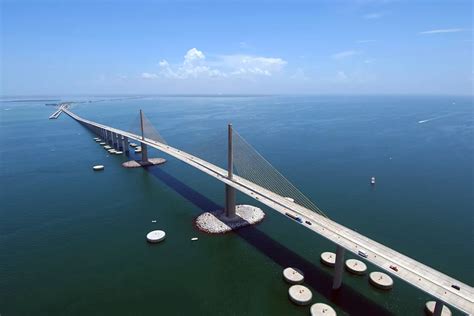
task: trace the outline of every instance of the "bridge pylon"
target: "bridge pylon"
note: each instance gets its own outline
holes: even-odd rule
[[[148,157],[147,146],[145,143],[141,142],[141,146],[142,162],[148,162]],[[140,108],[140,124],[142,140],[144,140],[145,139],[144,134],[144,123],[143,112]]]
[[[225,186],[226,197],[225,206],[225,216],[228,218],[234,218],[236,215],[235,205],[236,207],[235,189],[227,184]],[[232,124],[228,124],[228,179],[232,181],[233,173],[233,145],[232,141],[233,135],[232,128]]]

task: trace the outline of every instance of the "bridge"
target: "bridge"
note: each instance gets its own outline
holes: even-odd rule
[[[226,202],[225,213],[227,217],[232,218],[235,214],[235,189],[260,202],[283,215],[301,219],[301,225],[336,244],[336,259],[333,280],[333,289],[337,291],[341,287],[345,251],[360,255],[359,251],[364,251],[364,259],[390,274],[416,287],[434,298],[436,303],[433,315],[441,315],[443,305],[449,305],[467,314],[474,314],[474,292],[472,287],[396,251],[330,219],[256,152],[251,150],[251,146],[229,127],[228,132],[228,168],[224,169],[202,159],[167,144],[158,132],[145,134],[147,121],[140,110],[140,133],[129,132],[85,119],[75,114],[67,106],[59,109],[113,146],[128,151],[129,141],[133,140],[140,143],[142,148],[142,162],[148,161],[147,146],[154,148],[175,158],[224,183],[226,190]],[[233,169],[235,164],[238,174],[234,174]],[[235,153],[235,146],[240,149]],[[262,178],[262,173],[268,174]],[[397,267],[396,271],[390,267]]]

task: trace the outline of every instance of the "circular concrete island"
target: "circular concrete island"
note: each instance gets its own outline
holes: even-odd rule
[[[361,275],[365,274],[367,267],[365,263],[356,259],[348,259],[345,263],[346,269],[350,272],[354,274]]]
[[[166,234],[164,231],[160,230],[155,230],[150,232],[149,232],[146,237],[148,242],[153,243],[157,243],[165,239],[166,235]]]
[[[202,231],[209,233],[216,234],[225,233],[242,227],[259,223],[264,219],[265,213],[260,208],[249,205],[237,205],[235,209],[236,211],[236,216],[231,218],[226,217],[225,211],[223,209],[209,212],[205,212],[198,216],[195,221],[196,227]]]
[[[312,293],[310,289],[304,286],[300,285],[294,285],[289,288],[289,296],[290,300],[296,304],[301,305],[308,305],[311,301],[312,297]]]
[[[369,275],[369,282],[374,286],[380,289],[388,290],[392,288],[393,286],[393,282],[392,278],[388,275],[384,273],[380,272],[371,272]]]
[[[323,252],[321,255],[321,262],[326,265],[330,267],[334,267],[335,266],[336,254],[332,252]]]
[[[93,165],[93,170],[95,171],[99,171],[104,170],[105,166],[104,168],[104,165],[95,165],[94,167]]]
[[[326,304],[322,303],[316,303],[311,306],[310,311],[311,316],[335,316],[337,315],[334,309],[330,306]]]
[[[295,268],[289,267],[288,267],[283,270],[283,276],[286,282],[290,283],[291,284],[298,284],[303,283],[304,279],[304,277],[303,272]]]
[[[436,302],[434,301],[428,301],[425,305],[425,309],[428,314],[430,315],[434,315],[434,313]],[[443,305],[442,311],[441,314],[443,316],[451,316],[452,314],[450,310],[447,306]]]

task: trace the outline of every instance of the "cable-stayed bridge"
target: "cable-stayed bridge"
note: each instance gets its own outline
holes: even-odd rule
[[[139,131],[128,132],[82,118],[70,111],[67,107],[62,107],[62,111],[115,147],[127,150],[131,139],[142,144],[142,161],[148,161],[147,146],[157,149],[223,182],[226,188],[226,216],[231,217],[235,216],[235,190],[242,192],[284,215],[301,219],[301,224],[336,244],[336,258],[333,283],[333,289],[337,290],[341,285],[345,250],[357,255],[364,254],[364,259],[394,276],[407,282],[435,298],[436,302],[434,314],[441,315],[443,305],[449,305],[467,314],[474,314],[474,291],[472,287],[396,251],[330,219],[312,202],[283,176],[229,125],[228,140],[228,168],[224,169],[179,149],[168,145],[140,110],[139,123]],[[238,174],[234,175],[234,166]],[[390,267],[397,267],[396,271]]]

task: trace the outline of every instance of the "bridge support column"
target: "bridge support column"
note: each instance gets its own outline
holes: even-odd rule
[[[142,159],[141,157],[142,162],[147,162],[148,160],[148,158],[147,145],[143,143],[141,143],[141,151]]]
[[[124,135],[123,140],[123,150],[126,152],[124,153],[129,153],[128,137],[125,137]]]
[[[433,314],[433,316],[441,316],[443,307],[443,302],[439,301],[441,300],[436,300],[435,306]]]
[[[111,146],[112,146],[113,142],[112,144],[112,133],[109,131],[107,131],[107,144]]]
[[[113,147],[117,150],[118,150],[119,138],[120,136],[116,133],[114,133],[114,145]]]
[[[225,216],[228,218],[233,218],[236,216],[235,209],[235,189],[226,183],[225,188],[226,195],[225,212]],[[229,124],[228,127],[228,179],[232,181],[233,173],[233,155],[232,132],[232,124]]]
[[[148,157],[147,146],[145,143],[141,142],[141,146],[142,162],[148,162]],[[143,141],[145,139],[144,134],[144,123],[143,116],[143,112],[140,108],[140,123],[141,127],[142,139]]]
[[[339,289],[341,285],[342,281],[343,268],[344,264],[344,257],[345,249],[342,247],[338,245],[336,249],[336,257],[334,273],[333,284],[332,289],[335,290]]]
[[[123,151],[123,136],[119,134],[118,137],[118,149],[121,151]]]

